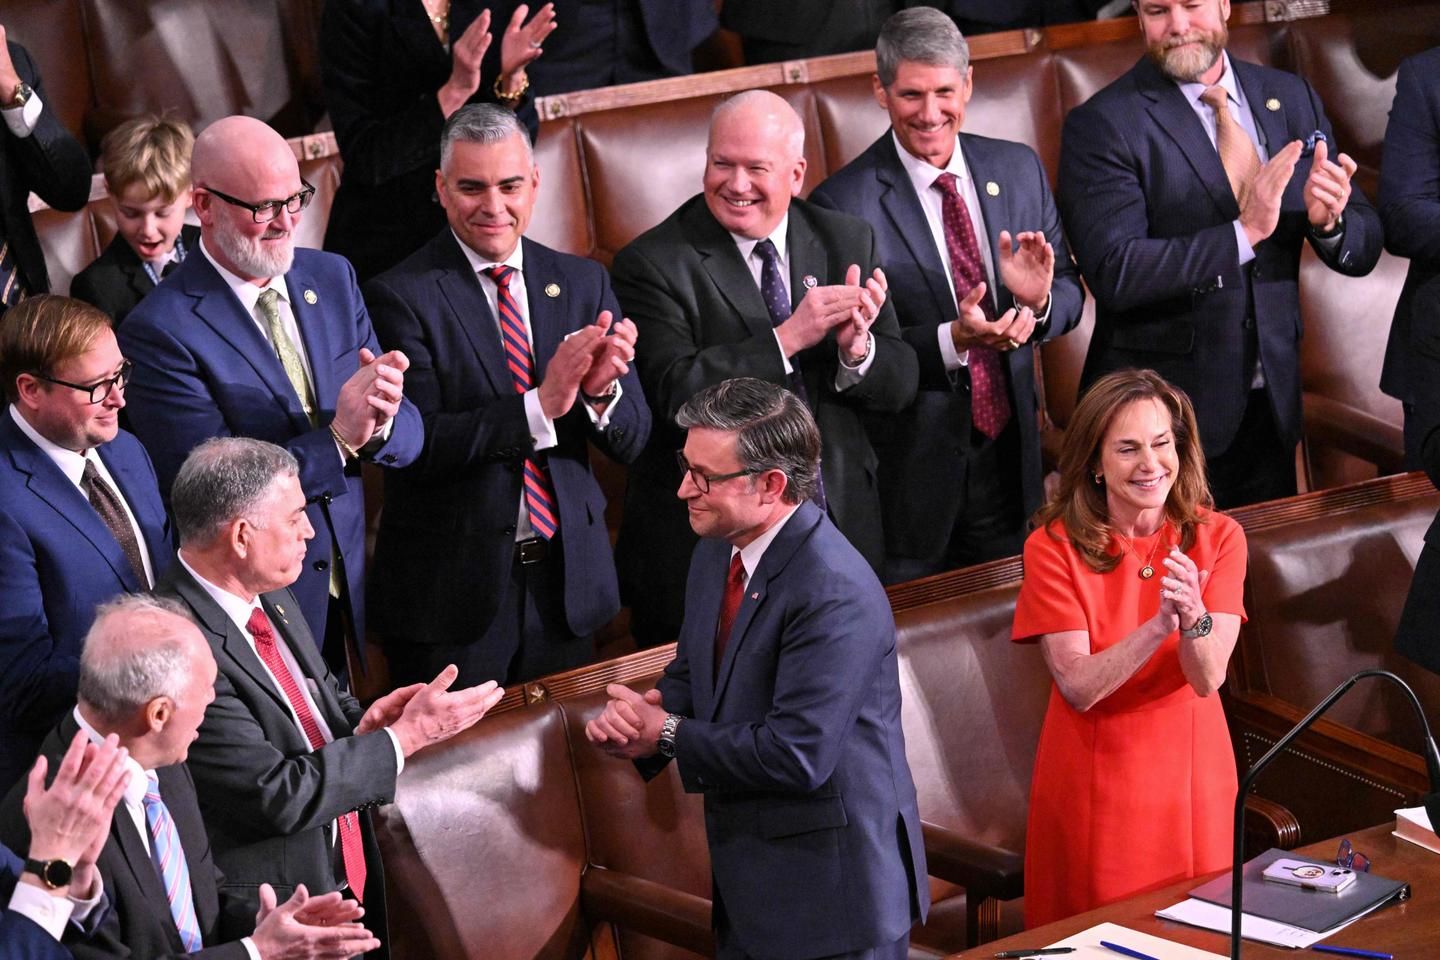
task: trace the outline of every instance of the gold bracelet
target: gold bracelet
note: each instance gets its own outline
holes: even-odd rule
[[[504,76],[497,76],[492,88],[497,101],[513,110],[523,98],[529,89],[528,73],[523,79],[519,89],[508,93],[502,91],[501,84]]]
[[[328,428],[333,439],[349,459],[360,459],[360,455],[357,449],[347,442],[340,434],[334,426],[332,422]]]

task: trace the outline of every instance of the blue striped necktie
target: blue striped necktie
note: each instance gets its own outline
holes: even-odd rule
[[[202,940],[194,907],[187,861],[178,833],[160,794],[158,779],[154,771],[148,771],[146,792],[142,801],[151,840],[151,855],[159,872],[171,912],[183,946],[188,953],[202,949]]]
[[[486,269],[486,273],[496,283],[499,320],[506,361],[517,393],[523,394],[532,389],[534,381],[534,364],[528,336],[517,302],[509,286],[516,270],[504,264]],[[545,455],[533,452],[524,462],[523,492],[528,515],[537,535],[547,541],[558,533],[559,516]]]

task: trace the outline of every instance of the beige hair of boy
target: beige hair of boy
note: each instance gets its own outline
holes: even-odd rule
[[[147,197],[159,197],[168,202],[173,201],[191,185],[191,156],[195,137],[188,123],[167,116],[150,114],[127,121],[110,131],[101,142],[102,169],[110,194],[117,197],[136,183],[143,184]]]

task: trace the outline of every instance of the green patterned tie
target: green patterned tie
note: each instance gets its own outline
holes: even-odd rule
[[[298,398],[312,426],[316,424],[315,399],[301,359],[294,343],[283,327],[277,305],[279,295],[275,289],[266,289],[258,296],[257,305],[266,323],[271,343]]]

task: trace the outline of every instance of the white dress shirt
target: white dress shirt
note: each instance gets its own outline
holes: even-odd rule
[[[32,92],[31,96],[22,107],[0,110],[0,115],[12,133],[18,138],[24,139],[32,134],[37,124],[43,107],[40,97]],[[3,91],[7,98],[13,91]]]
[[[736,552],[740,554],[743,571],[744,583],[748,584],[759,564],[764,553],[782,529],[793,516],[800,504],[796,504],[768,529],[758,536],[743,548],[732,547],[731,556],[732,563]]]

